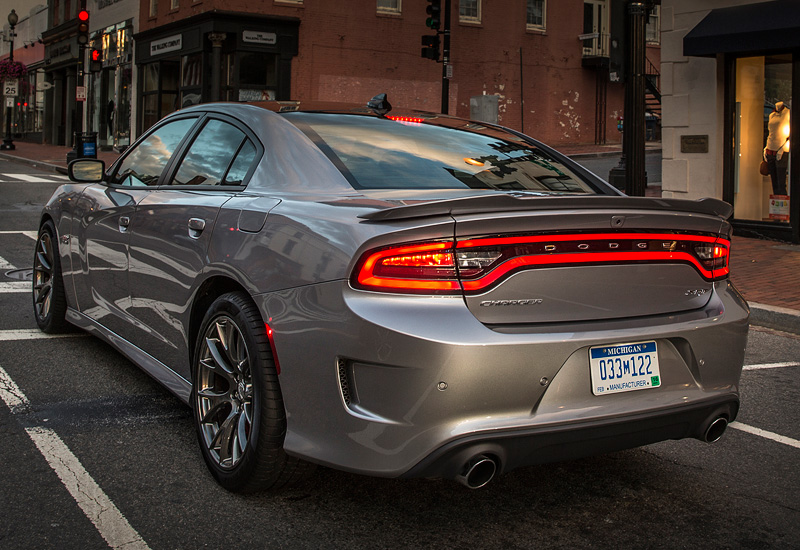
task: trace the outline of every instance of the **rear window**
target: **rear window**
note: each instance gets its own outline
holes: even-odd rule
[[[598,190],[544,151],[508,132],[456,119],[441,118],[443,124],[457,124],[461,127],[437,125],[436,121],[395,120],[370,116],[296,112],[283,115],[308,136],[331,160],[356,189],[493,189],[507,191],[531,191],[551,194],[596,194]]]

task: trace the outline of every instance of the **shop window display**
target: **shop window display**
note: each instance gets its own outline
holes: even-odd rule
[[[779,223],[789,223],[790,185],[791,166],[789,153],[791,145],[790,131],[792,100],[792,55],[781,55],[740,58],[736,60],[735,82],[736,90],[734,137],[735,141],[734,192],[735,218],[742,220],[765,221]]]

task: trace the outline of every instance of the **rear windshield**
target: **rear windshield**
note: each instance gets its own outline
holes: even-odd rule
[[[431,122],[393,120],[371,116],[295,112],[283,115],[308,136],[334,163],[356,189],[458,189],[462,188],[531,191],[552,194],[596,194],[598,190],[544,151],[510,133],[494,128],[488,128],[456,119],[442,118],[443,123],[461,125],[457,127],[441,126]]]

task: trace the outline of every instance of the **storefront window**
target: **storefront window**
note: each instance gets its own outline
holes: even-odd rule
[[[194,54],[182,56],[182,63],[181,69],[182,73],[181,82],[181,108],[192,106],[200,103],[202,98],[202,73],[203,53]]]
[[[260,53],[248,53],[239,54],[239,101],[249,101],[272,100],[276,99],[277,75],[277,55],[272,55]]]
[[[774,222],[780,224],[789,222],[790,184],[791,166],[789,160],[790,141],[789,137],[792,100],[792,54],[779,55],[741,58],[736,60],[735,77],[736,96],[734,137],[735,141],[734,192],[735,218],[743,220]]]
[[[144,77],[144,83],[142,95],[142,131],[146,130],[166,115],[178,109],[178,97],[180,73],[180,63],[176,61],[162,61],[145,65],[143,69]]]

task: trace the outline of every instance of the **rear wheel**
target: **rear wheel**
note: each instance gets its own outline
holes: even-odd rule
[[[34,313],[37,324],[41,330],[47,333],[58,333],[67,331],[71,328],[66,319],[67,304],[62,275],[56,232],[52,221],[47,220],[40,229],[37,241],[34,259],[32,285]]]
[[[289,456],[282,450],[287,424],[277,374],[264,325],[256,307],[244,293],[235,292],[220,296],[209,308],[202,323],[194,357],[193,389],[191,401],[194,419],[202,454],[212,474],[225,489],[237,492],[251,492],[284,486],[303,478],[311,469],[311,465]]]

